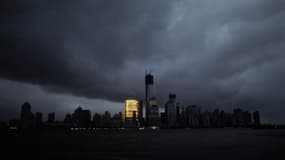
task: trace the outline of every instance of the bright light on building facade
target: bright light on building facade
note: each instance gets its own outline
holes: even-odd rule
[[[139,118],[139,101],[135,99],[127,99],[125,102],[125,119],[133,119],[135,115],[136,120],[140,119]]]

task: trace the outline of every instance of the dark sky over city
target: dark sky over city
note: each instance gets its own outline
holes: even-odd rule
[[[60,116],[72,111],[79,105],[94,111],[102,112],[107,109],[113,112],[123,111],[125,97],[133,97],[144,98],[144,76],[146,68],[152,71],[155,79],[154,93],[157,97],[160,106],[164,106],[170,92],[177,94],[177,100],[184,105],[193,104],[202,105],[204,109],[212,110],[218,108],[231,112],[235,106],[251,111],[259,110],[263,121],[273,123],[285,123],[285,20],[285,0],[279,0],[180,0],[86,0],[82,1],[70,0],[24,0],[5,0],[0,2],[0,14],[1,20],[0,43],[0,119],[18,118],[21,104],[28,100],[32,105],[32,111],[55,112]]]

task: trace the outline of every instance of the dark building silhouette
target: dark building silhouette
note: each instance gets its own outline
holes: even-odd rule
[[[146,125],[144,124],[143,113],[143,100],[140,100],[139,103],[139,114],[138,112],[139,116],[139,121],[138,124],[139,122],[139,127]]]
[[[98,128],[102,127],[102,124],[101,119],[102,119],[100,114],[99,113],[95,113],[93,116],[93,123],[94,127],[98,127]]]
[[[105,111],[101,118],[102,118],[103,126],[109,128],[112,126],[112,116],[110,112],[109,111]]]
[[[42,114],[41,112],[36,112],[35,117],[35,122],[37,127],[41,127],[43,123],[43,119]]]
[[[197,128],[201,127],[201,108],[195,105],[191,105],[187,107],[186,110],[186,115],[187,123],[186,123],[188,127],[193,128]]]
[[[70,114],[66,114],[65,119],[64,117],[64,122],[67,123],[72,123],[72,115]]]
[[[244,117],[244,127],[250,127],[252,124],[252,117],[251,113],[248,112],[250,111],[246,111],[243,113]]]
[[[221,127],[222,126],[221,123],[221,117],[219,109],[215,109],[212,114],[210,119],[211,123],[212,126],[218,128],[216,127]]]
[[[219,117],[220,123],[220,127],[226,127],[226,113],[222,110],[220,113]]]
[[[105,111],[104,114],[95,113],[93,116],[93,126],[97,128],[118,128],[123,127],[123,113],[121,112],[117,113],[112,116],[110,112],[109,111]]]
[[[201,119],[201,127],[202,127],[206,128],[211,127],[211,113],[208,111],[204,111],[206,112],[202,112],[200,116],[201,116],[200,121]]]
[[[177,110],[176,95],[174,94],[169,94],[169,99],[165,105],[165,110],[167,118],[167,123],[168,127],[176,127],[177,119]]]
[[[151,126],[158,126],[159,124],[160,119],[159,118],[159,108],[157,104],[157,101],[155,97],[151,97],[153,98],[150,98],[149,103],[149,118],[148,125]]]
[[[72,115],[72,120],[77,126],[82,127],[89,127],[89,126],[91,122],[91,112],[89,110],[85,110],[83,109],[79,106],[74,112]]]
[[[132,125],[133,123],[136,128],[137,125],[137,117],[136,119],[137,115],[138,112],[134,111],[131,113],[133,113],[132,116],[133,114],[132,119]]]
[[[153,90],[154,79],[153,75],[152,75],[149,73],[148,72],[145,76],[145,101],[146,107],[145,112],[146,110],[145,114],[146,112],[146,120],[148,123],[149,119],[149,114],[150,110],[149,101],[152,96],[152,88]]]
[[[248,127],[252,125],[252,118],[251,114],[247,111],[243,111],[242,109],[238,108],[236,109],[234,109],[233,118],[233,126],[236,127]]]
[[[233,124],[235,127],[239,127],[243,126],[244,117],[243,116],[243,111],[239,108],[235,109],[234,108],[233,115]]]
[[[47,122],[50,123],[54,123],[55,121],[55,113],[53,111],[52,113],[48,113],[48,117]]]
[[[260,124],[260,118],[259,111],[255,111],[254,113],[253,111],[253,116],[254,124],[255,126],[259,126]]]
[[[123,127],[123,116],[122,112],[118,112],[120,113],[114,114],[114,116],[112,118],[112,122],[111,125],[112,123],[111,127],[114,128],[118,128]]]
[[[185,127],[183,128],[187,127],[187,120],[186,107],[182,106],[180,106],[180,111],[181,109],[180,113],[179,118],[180,127]]]
[[[28,128],[30,128],[34,126],[35,124],[35,119],[34,115],[31,111],[31,107],[30,103],[26,102],[21,106],[21,117],[20,115],[21,126],[23,129]]]
[[[168,126],[167,121],[167,117],[166,112],[162,112],[161,111],[160,116],[161,127],[166,128]]]

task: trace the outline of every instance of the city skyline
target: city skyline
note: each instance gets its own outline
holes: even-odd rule
[[[30,102],[25,102],[21,107],[21,112],[20,119],[11,119],[9,122],[10,127],[22,130],[31,129],[39,129],[45,126],[55,127],[59,123],[60,128],[64,126],[69,128],[76,127],[82,127],[90,129],[93,127],[100,129],[105,128],[134,128],[141,129],[146,127],[178,128],[221,128],[230,127],[257,128],[277,126],[282,127],[277,125],[263,122],[260,116],[260,112],[257,110],[251,113],[250,111],[239,108],[234,108],[232,113],[226,112],[216,107],[213,112],[206,109],[201,106],[193,104],[184,105],[176,99],[176,93],[169,93],[168,100],[164,105],[158,104],[154,88],[155,78],[153,74],[149,72],[145,72],[145,96],[143,101],[141,97],[129,97],[125,99],[125,104],[124,111],[121,111],[113,115],[107,110],[102,114],[95,112],[94,114],[88,109],[83,108],[79,106],[75,109],[73,113],[66,113],[64,120],[60,120],[56,119],[56,113],[54,112],[48,113],[46,122],[43,121],[43,112],[33,112]],[[164,108],[163,112],[158,108]]]
[[[153,87],[159,107],[166,102],[169,93],[176,93],[179,102],[186,104],[194,104],[206,106],[209,111],[218,108],[229,112],[238,107],[251,111],[259,110],[264,121],[270,123],[285,124],[284,94],[285,95],[284,77],[285,24],[284,20],[285,12],[285,4],[284,0],[266,1],[255,0],[251,1],[220,0],[214,2],[207,0],[202,1],[182,0],[175,1],[169,0],[160,0],[148,2],[124,0],[120,1],[89,1],[85,2],[71,1],[40,1],[32,0],[15,2],[4,0],[1,14],[2,26],[0,34],[0,120],[7,120],[20,115],[18,107],[26,101],[31,103],[35,111],[40,111],[44,113],[55,112],[63,118],[66,111],[71,112],[80,105],[88,108],[93,112],[103,112],[107,110],[114,112],[124,111],[124,100],[128,97],[138,97],[143,100],[145,96],[144,75],[146,69],[150,69],[155,77],[155,83]]]
[[[79,128],[91,130],[96,128],[100,130],[105,128],[114,129],[130,128],[145,129],[145,127],[155,129],[162,127],[162,129],[169,128],[281,128],[285,125],[270,124],[262,122],[259,111],[250,112],[237,107],[231,112],[226,112],[217,108],[212,111],[205,109],[201,106],[193,105],[181,106],[181,104],[176,101],[176,95],[171,93],[168,100],[165,105],[165,110],[162,112],[158,112],[156,102],[151,102],[155,99],[150,100],[150,108],[149,116],[143,116],[143,101],[139,101],[133,98],[126,99],[124,112],[112,114],[107,110],[103,113],[99,113],[97,112],[93,113],[88,109],[79,106],[71,113],[66,113],[65,118],[62,120],[57,119],[55,112],[48,113],[46,119],[43,118],[43,113],[39,111],[35,112],[32,109],[32,105],[28,102],[22,103],[21,108],[20,117],[9,120],[9,122],[1,122],[1,124],[7,124],[10,129],[19,131],[34,130],[39,130],[45,128],[59,128],[63,129],[65,128],[73,130],[75,128]]]
[[[130,96],[126,97],[125,101],[129,99],[138,100],[138,104],[140,100],[143,104],[143,109],[142,107],[143,112],[143,116],[146,120],[147,115],[146,117],[147,110],[146,108],[152,106],[147,106],[146,103],[147,102],[151,103],[151,99],[155,98],[155,102],[154,102],[158,107],[159,120],[160,118],[161,120],[160,113],[166,112],[165,111],[167,103],[159,101],[161,102],[158,105],[157,102],[156,95],[154,94],[148,94],[149,98],[145,97]],[[127,104],[123,103],[122,104],[121,110],[113,111],[111,109],[111,112],[107,109],[99,111],[95,109],[95,110],[91,108],[88,108],[88,106],[84,106],[80,104],[69,109],[69,111],[63,112],[54,120],[61,121],[65,119],[67,114],[69,114],[75,109],[79,107],[83,107],[85,109],[91,110],[92,113],[97,114],[103,113],[107,111],[114,115],[121,112],[121,113],[126,111],[125,105]],[[214,111],[218,109],[218,110],[230,112],[233,111],[238,108],[242,108],[242,106],[238,106],[234,105],[226,108],[226,111],[222,108],[212,108],[208,106],[204,106],[200,104],[185,104],[184,102],[178,101],[177,104],[180,104],[180,107],[187,107],[193,105],[194,105],[200,108],[202,112]],[[145,77],[145,87],[149,83],[147,79],[149,79],[147,77],[151,76],[152,81],[151,79],[152,88],[154,85],[154,78],[152,74],[146,72]],[[43,118],[49,119],[48,118],[48,114],[52,113],[52,114],[56,112],[50,110],[49,112],[44,113]],[[17,115],[12,116],[14,117],[8,117],[7,119],[3,119],[6,121],[11,120],[15,120],[17,119]],[[263,119],[264,124],[284,124],[282,123],[276,123],[268,121],[267,122],[265,118],[264,121]],[[35,110],[34,113],[40,113],[42,114],[43,112],[39,110]],[[170,92],[169,95],[175,95],[175,100],[177,95],[172,93],[174,92]],[[253,109],[249,111],[254,113],[257,110],[253,108]],[[145,95],[146,97],[148,90],[150,89],[145,89]],[[156,92],[153,88],[151,92]],[[28,101],[24,102],[28,104]],[[17,112],[19,115],[19,110]],[[215,106],[218,107],[220,106]]]

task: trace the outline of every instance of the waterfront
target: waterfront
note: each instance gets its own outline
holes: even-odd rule
[[[35,157],[35,153],[42,158],[50,158],[83,159],[181,159],[186,157],[188,159],[261,159],[285,159],[285,130],[265,130],[243,129],[186,129],[148,130],[140,131],[132,129],[118,131],[98,131],[62,132],[56,131],[45,132],[37,136],[24,136],[10,137],[9,144],[7,141],[7,148],[12,155],[18,156],[13,153],[20,153],[25,157]]]

